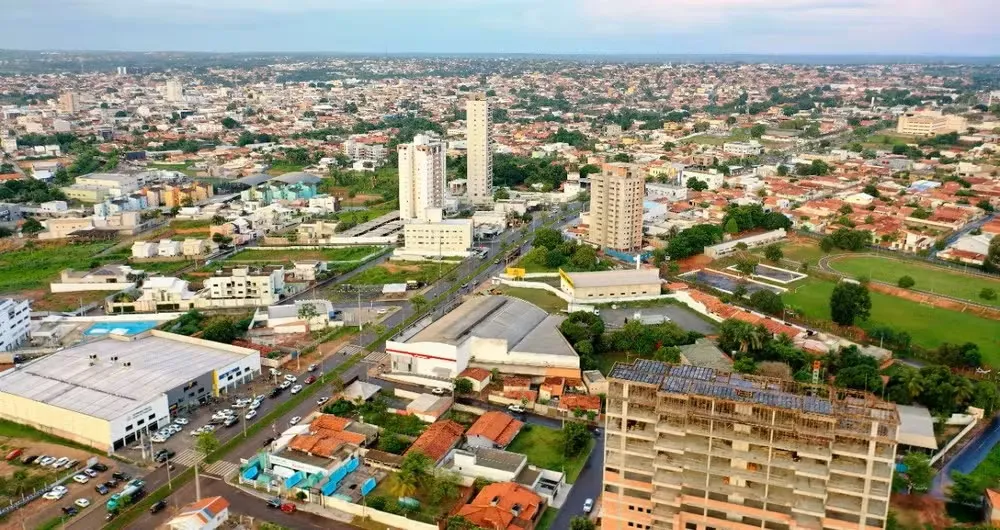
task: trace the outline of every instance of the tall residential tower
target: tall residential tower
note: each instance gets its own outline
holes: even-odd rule
[[[720,529],[749,530],[878,530],[886,527],[900,418],[895,405],[868,393],[825,385],[814,385],[648,360],[637,360],[631,363],[617,363],[608,376],[604,484],[600,511],[603,530],[697,530]]]
[[[446,145],[437,138],[422,134],[415,136],[412,143],[398,145],[399,174],[399,196],[400,216],[401,220],[427,220],[427,209],[443,209],[446,183]]]
[[[475,205],[490,205],[493,201],[493,167],[491,138],[492,120],[490,106],[485,93],[476,93],[467,101],[467,180],[468,198]]]
[[[640,174],[637,166],[623,163],[605,164],[601,173],[591,175],[591,200],[590,213],[591,219],[587,241],[602,248],[609,248],[622,251],[633,251],[642,247],[643,202],[645,180]]]

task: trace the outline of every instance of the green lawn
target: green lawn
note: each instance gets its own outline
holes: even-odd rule
[[[138,262],[129,264],[133,268],[145,271],[149,275],[160,274],[166,276],[173,275],[182,269],[194,263],[190,260],[180,260],[178,261],[146,262]]]
[[[970,474],[975,479],[979,482],[985,484],[997,484],[997,477],[1000,477],[1000,444],[995,444],[985,458]]]
[[[1000,368],[1000,321],[991,320],[964,313],[937,308],[881,293],[871,292],[872,306],[871,321],[910,333],[915,344],[928,348],[935,348],[944,342],[957,343],[972,342],[978,344],[987,364]],[[802,311],[811,318],[830,319],[829,300],[835,286],[834,282],[813,278],[804,280],[782,296],[787,305]]]
[[[385,248],[378,246],[359,246],[354,247],[319,249],[308,249],[282,250],[251,247],[233,256],[228,262],[276,262],[289,263],[293,261],[308,260],[335,261],[358,261]]]
[[[818,241],[814,242],[804,242],[784,243],[781,246],[785,259],[798,262],[808,261],[811,266],[815,266],[820,258],[826,255],[819,247]],[[764,248],[754,249],[754,252],[763,255]]]
[[[374,285],[394,283],[404,283],[408,280],[415,280],[430,283],[436,280],[439,276],[439,269],[442,275],[446,274],[457,265],[450,263],[413,262],[401,261],[390,261],[367,269],[351,279],[348,283],[360,285]]]
[[[549,530],[554,522],[558,514],[558,510],[554,508],[550,507],[546,507],[534,530]]]
[[[581,471],[593,448],[594,442],[592,438],[588,440],[588,445],[578,456],[566,459],[561,451],[562,445],[562,431],[538,425],[526,424],[507,448],[507,451],[526,455],[530,464],[546,469],[566,472],[566,482],[571,483],[575,482]]]
[[[915,280],[914,288],[995,306],[1000,306],[1000,300],[984,300],[978,296],[982,288],[992,288],[995,292],[1000,293],[1000,280],[964,274],[958,271],[917,262],[882,257],[861,255],[841,258],[829,262],[830,266],[840,272],[852,275],[856,278],[867,276],[873,280],[896,284],[900,277],[907,275]]]
[[[585,272],[568,262],[559,267],[549,267],[543,264],[539,264],[529,260],[526,255],[520,259],[514,267],[524,268],[527,273],[556,273],[560,269],[566,272]],[[600,259],[597,270],[610,270],[614,264],[610,260],[604,259]]]
[[[524,300],[538,306],[550,313],[559,313],[567,309],[567,303],[556,295],[544,290],[539,289],[523,288],[507,286],[501,286],[497,289],[504,294]]]
[[[172,220],[169,224],[171,228],[182,230],[190,230],[203,228],[207,231],[211,225],[211,220],[206,220],[190,219],[188,220]]]
[[[0,293],[10,293],[27,290],[44,288],[47,292],[49,282],[58,278],[63,269],[89,270],[92,264],[103,264],[118,258],[118,254],[112,253],[99,259],[94,257],[97,253],[112,246],[114,242],[72,243],[63,242],[53,243],[41,243],[32,241],[25,247],[16,251],[0,253]]]

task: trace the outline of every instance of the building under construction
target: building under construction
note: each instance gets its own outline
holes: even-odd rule
[[[602,529],[744,530],[759,529],[787,530],[802,529],[863,530],[885,528],[900,418],[894,405],[867,393],[815,384],[808,384],[638,359],[630,364],[617,363],[610,374],[607,400],[605,473],[600,513]]]

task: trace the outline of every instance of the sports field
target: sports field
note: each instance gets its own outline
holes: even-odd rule
[[[984,304],[1000,307],[1000,299],[984,300],[978,296],[984,288],[991,288],[1000,295],[1000,280],[965,274],[961,272],[918,262],[867,255],[846,255],[828,260],[829,266],[839,272],[851,275],[856,278],[866,276],[873,280],[896,284],[900,277],[907,275],[915,280],[914,289],[931,292]]]
[[[973,342],[979,346],[986,362],[991,366],[1000,367],[1000,321],[990,320],[966,313],[947,310],[876,292],[871,292],[872,307],[871,322],[908,332],[915,343],[926,348],[935,348],[944,342],[955,343]],[[792,287],[782,297],[787,305],[800,310],[809,317],[830,320],[829,300],[835,286],[833,282],[811,277]]]

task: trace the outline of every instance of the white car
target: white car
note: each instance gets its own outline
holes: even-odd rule
[[[91,478],[84,474],[76,474],[78,475],[74,475],[72,479],[76,482],[82,484],[86,484],[90,479]]]
[[[213,432],[217,429],[216,425],[210,425],[205,425],[203,428],[203,432]],[[231,416],[227,416],[226,419],[227,419]]]
[[[233,404],[233,408],[244,408],[248,406],[250,402],[238,401]]]
[[[271,368],[269,372],[270,375],[272,376],[276,376],[280,377],[282,374],[281,372],[274,368]]]
[[[169,425],[166,429],[172,433],[177,433],[181,431],[183,426],[179,425],[175,425],[171,424],[173,425]]]
[[[287,389],[293,385],[292,381],[286,380],[280,385],[278,386],[282,389]]]
[[[85,498],[81,498],[74,501],[74,504],[81,508],[86,508],[90,505],[90,501]]]
[[[203,433],[204,432],[204,428],[203,427],[199,427],[199,428],[189,431],[189,435],[193,436],[197,436]]]
[[[56,468],[58,468],[64,465],[69,461],[69,457],[61,457],[52,464],[51,463],[51,467]]]
[[[377,314],[382,315],[386,314],[389,310],[385,308],[379,308],[376,312]]]
[[[150,441],[154,443],[164,443],[168,440],[166,439],[168,438],[156,435],[155,435],[150,437]]]
[[[438,395],[445,395],[448,393],[447,389],[440,387],[436,387],[431,390],[431,394]]]
[[[318,367],[316,364],[310,364],[307,369],[307,371],[311,372],[315,371]]]
[[[295,416],[289,420],[289,425],[296,425],[300,420],[301,422],[301,417],[297,416]]]
[[[56,461],[55,457],[48,456],[44,456],[40,458],[35,462],[42,466],[48,466],[52,464],[52,463]]]
[[[592,511],[593,507],[593,499],[589,498],[587,498],[584,503],[583,508],[584,513],[588,513],[588,514]]]
[[[516,404],[510,404],[512,405],[508,405],[507,409],[512,412],[519,413],[524,413],[525,411],[524,407],[520,405]]]
[[[298,381],[297,380],[296,376],[295,376],[292,374],[287,374],[284,376],[284,380],[294,382]]]
[[[186,418],[182,417],[179,417],[174,419],[174,424],[182,426],[187,425],[190,421]]]
[[[316,402],[318,406],[321,406],[331,399],[327,396],[326,396],[319,398]]]
[[[89,468],[84,469],[83,474],[88,477],[93,478],[97,477],[98,473],[94,470],[88,467]]]
[[[246,420],[250,420],[254,418],[257,414],[257,410],[250,410],[250,411],[246,413],[245,418]]]
[[[255,411],[260,407],[261,403],[262,402],[256,401],[254,401],[254,402],[250,404],[249,409],[251,411]]]
[[[292,386],[290,391],[292,394],[296,394],[302,390],[302,386],[297,384],[293,386]]]
[[[79,465],[79,460],[73,459],[67,462],[67,463],[63,465],[63,469],[69,469],[75,467],[78,463]]]
[[[68,493],[68,489],[62,485],[54,487],[49,491],[44,494],[43,497],[48,500],[56,500],[60,499]]]

